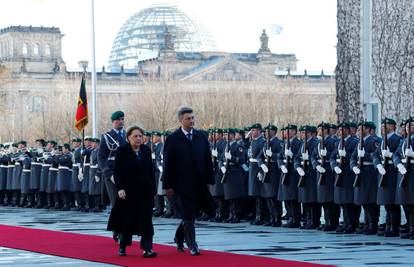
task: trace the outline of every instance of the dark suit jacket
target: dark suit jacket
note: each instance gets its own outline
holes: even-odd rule
[[[163,188],[168,189],[173,188],[176,194],[176,207],[182,218],[186,218],[195,217],[198,209],[209,211],[214,205],[211,201],[212,199],[207,187],[208,184],[213,184],[213,170],[211,154],[208,140],[202,132],[194,129],[192,140],[188,140],[179,127],[175,132],[168,137],[164,145]]]
[[[108,230],[124,233],[129,233],[141,235],[153,235],[152,216],[153,200],[156,193],[155,181],[150,149],[144,145],[140,145],[140,158],[138,158],[128,143],[119,148],[115,161],[114,172],[115,183],[117,191],[121,190],[125,190],[126,194],[126,199],[124,200],[117,198],[116,204],[112,210],[108,224]]]

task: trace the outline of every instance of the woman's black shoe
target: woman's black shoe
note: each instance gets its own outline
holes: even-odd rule
[[[200,251],[196,245],[195,247],[194,247],[190,250],[190,254],[193,256],[197,256],[200,255]]]
[[[157,256],[157,253],[151,250],[148,250],[143,253],[143,258],[153,258]]]
[[[119,250],[119,254],[118,252],[119,256],[126,256],[127,255],[126,252],[126,248],[121,248],[120,246]]]
[[[182,241],[178,241],[177,238],[174,238],[174,242],[176,243],[177,251],[180,252],[185,252],[185,250],[184,245]]]

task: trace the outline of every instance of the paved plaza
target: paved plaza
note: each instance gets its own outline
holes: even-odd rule
[[[390,238],[352,234],[346,235],[331,233],[326,233],[314,230],[304,230],[256,226],[252,226],[248,223],[230,224],[202,222],[197,224],[198,241],[201,249],[204,249],[301,261],[342,266],[414,266],[414,240],[403,240],[399,238]],[[111,236],[110,232],[105,231],[108,214],[102,213],[87,213],[52,211],[32,209],[0,207],[0,224],[12,225],[44,229],[107,236]],[[110,266],[110,265],[39,254],[25,251],[0,247],[0,266],[34,266],[38,267],[49,266]],[[173,245],[172,240],[178,220],[174,219],[154,218],[155,233],[154,242],[160,244]],[[128,250],[131,254],[135,248],[138,254],[142,252],[136,247]]]

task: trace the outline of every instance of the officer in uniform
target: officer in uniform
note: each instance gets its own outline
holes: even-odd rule
[[[317,202],[316,187],[317,182],[316,179],[316,171],[312,165],[310,156],[317,147],[318,143],[318,139],[316,137],[316,128],[308,125],[300,127],[300,131],[302,142],[300,149],[300,153],[297,153],[294,159],[294,167],[299,176],[298,189],[298,201],[302,203],[304,214],[305,222],[300,229],[317,229],[320,224],[320,207]],[[300,179],[304,182],[301,184]],[[305,138],[306,140],[306,147],[305,144]]]
[[[221,182],[222,177],[222,173],[219,167],[219,159],[223,157],[225,149],[226,143],[223,137],[224,133],[224,129],[218,129],[213,133],[214,145],[212,151],[213,165],[214,185],[211,186],[210,191],[217,205],[217,208],[215,212],[215,216],[209,220],[212,222],[223,222],[227,217],[227,207],[228,207],[227,203],[224,199],[224,188]]]
[[[72,179],[72,155],[71,151],[70,144],[66,143],[62,145],[62,152],[60,155],[56,156],[56,160],[58,164],[58,170],[57,183],[56,185],[60,200],[62,201],[63,205],[60,210],[65,211],[69,211],[71,206],[69,193],[71,189]]]
[[[34,201],[32,204],[33,207],[37,207],[37,205],[40,201],[40,195],[39,191],[40,187],[40,179],[42,166],[42,162],[40,160],[43,154],[45,145],[45,140],[43,139],[38,139],[36,140],[35,141],[35,147],[31,152],[31,160],[32,158],[31,165],[30,190],[31,192],[34,196]]]
[[[265,164],[259,166],[258,162],[258,158],[266,142],[262,134],[262,126],[259,122],[251,126],[251,141],[250,146],[248,151],[249,163],[248,191],[249,197],[255,198],[255,219],[250,224],[257,225],[263,225],[265,217],[262,213],[263,208],[262,205],[261,193],[263,185],[259,178],[260,171],[267,171]]]
[[[381,125],[381,129],[383,136],[387,135],[387,141],[385,144],[385,137],[380,146],[373,155],[373,161],[379,173],[379,178],[380,182],[377,193],[377,205],[385,205],[386,215],[386,224],[384,232],[378,232],[378,235],[382,235],[389,237],[399,236],[399,230],[401,219],[401,215],[400,206],[395,204],[396,195],[395,195],[397,187],[397,178],[398,172],[392,161],[392,155],[398,148],[403,139],[400,135],[396,134],[396,121],[390,118],[384,118]]]
[[[364,228],[356,232],[371,235],[376,234],[378,229],[379,211],[379,207],[376,203],[377,199],[378,177],[378,174],[374,166],[372,154],[376,151],[380,144],[377,138],[370,134],[373,127],[373,122],[359,122],[359,131],[362,131],[363,141],[363,147],[358,146],[352,155],[350,164],[352,169],[355,174],[360,176],[360,184],[356,183],[354,190],[354,203],[357,205],[362,205],[365,215],[365,220]],[[358,158],[362,162],[361,166],[358,166]]]
[[[83,176],[82,175],[82,157],[81,153],[82,148],[81,146],[82,140],[79,138],[72,138],[72,149],[73,147],[72,156],[72,175],[71,180],[72,182],[71,187],[71,191],[74,195],[75,200],[76,204],[72,210],[76,211],[85,210],[85,199],[81,193]]]
[[[260,195],[266,201],[268,213],[269,214],[268,219],[263,225],[266,226],[280,227],[282,224],[281,220],[282,214],[282,203],[277,199],[278,195],[280,179],[280,170],[277,161],[278,157],[282,151],[282,141],[276,136],[278,128],[274,125],[270,124],[265,127],[266,143],[259,155],[258,160],[258,165],[261,166],[265,165],[264,169],[268,172],[264,172],[262,167],[262,189]]]
[[[83,164],[81,165],[83,166],[82,171],[82,178],[83,176],[82,182],[81,193],[82,193],[85,200],[85,209],[80,211],[88,212],[90,208],[91,210],[93,205],[92,203],[92,199],[90,198],[89,191],[90,169],[91,163],[92,141],[92,137],[87,135],[84,139],[84,147],[81,152],[82,160]]]
[[[231,128],[227,130],[227,139],[224,152],[219,161],[219,165],[222,176],[220,183],[223,183],[224,195],[224,199],[229,202],[229,217],[223,222],[232,223],[240,223],[240,218],[242,201],[247,195],[246,176],[242,165],[246,167],[247,155],[244,146],[240,143],[236,141],[235,136],[237,129]]]
[[[13,174],[12,183],[13,199],[12,206],[20,206],[21,186],[21,179],[23,166],[22,165],[23,157],[22,159],[20,150],[23,146],[19,143],[16,143],[15,146],[14,152],[16,152],[11,155],[12,164],[14,165],[14,169]]]
[[[50,208],[54,205],[53,201],[53,197],[46,192],[48,182],[49,172],[52,162],[52,152],[57,144],[55,141],[51,140],[47,142],[45,150],[42,154],[42,155],[43,156],[38,159],[41,163],[42,161],[42,166],[40,178],[39,195],[37,206],[37,208],[46,208],[44,207]]]
[[[344,223],[343,227],[337,229],[338,233],[350,234],[355,232],[356,227],[359,225],[359,212],[357,207],[354,203],[354,188],[353,186],[355,175],[350,167],[350,159],[353,152],[356,148],[358,144],[358,137],[350,135],[350,125],[346,122],[339,123],[339,131],[340,139],[335,143],[335,148],[330,157],[330,165],[335,174],[334,195],[334,203],[342,206]]]
[[[90,158],[91,162],[89,173],[89,186],[88,190],[91,201],[90,211],[95,212],[100,212],[103,210],[100,208],[101,200],[102,174],[98,164],[98,153],[100,140],[97,138],[91,138],[91,149],[92,149]]]
[[[315,167],[317,172],[317,202],[322,205],[324,212],[324,218],[325,224],[320,229],[324,231],[335,231],[339,224],[340,206],[334,203],[334,183],[335,179],[334,174],[330,166],[330,157],[335,148],[337,141],[336,135],[331,135],[330,128],[335,125],[324,123],[318,124],[318,134],[319,142],[317,147],[312,154],[312,163]],[[336,134],[336,128],[334,133]]]
[[[409,232],[400,234],[401,238],[407,238],[414,239],[414,154],[413,149],[414,145],[414,117],[410,117],[405,121],[406,125],[406,137],[392,157],[394,164],[397,168],[399,173],[397,181],[396,204],[401,205],[405,207],[407,219],[409,227]],[[408,146],[408,138],[410,138],[410,146]]]
[[[27,146],[27,142],[25,141],[21,141],[20,143],[20,147],[21,153],[20,157],[22,169],[21,179],[20,190],[21,195],[20,200],[20,205],[18,206],[25,207],[32,207],[33,201],[33,195],[30,190],[31,167],[31,158],[32,156],[30,152],[28,151]]]
[[[0,205],[4,207],[6,195],[7,173],[7,161],[8,163],[6,151],[3,144],[0,144]]]
[[[59,168],[59,160],[58,160],[62,153],[62,147],[61,145],[57,145],[51,153],[50,161],[51,165],[49,169],[46,191],[48,195],[49,199],[53,199],[54,206],[53,204],[48,205],[50,209],[56,210],[60,210],[62,207],[62,201],[59,196],[57,189],[57,179]]]
[[[5,204],[9,206],[13,205],[13,189],[12,191],[13,186],[14,172],[14,167],[15,169],[14,163],[12,160],[12,156],[16,150],[16,145],[13,143],[9,143],[7,147],[8,147],[7,162],[8,160],[7,167],[7,173],[6,190],[6,194],[7,200]]]

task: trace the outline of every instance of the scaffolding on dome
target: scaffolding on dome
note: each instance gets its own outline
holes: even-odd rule
[[[202,25],[179,9],[174,6],[151,6],[153,7],[141,10],[129,18],[119,31],[114,41],[109,61],[109,69],[118,69],[122,66],[129,68],[135,68],[140,60],[157,57],[160,50],[164,47],[165,33],[167,30],[171,35],[175,51],[191,52],[198,51],[216,51],[216,46],[213,39],[206,29]]]

